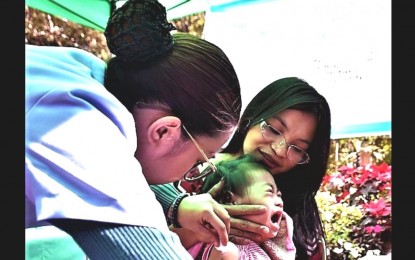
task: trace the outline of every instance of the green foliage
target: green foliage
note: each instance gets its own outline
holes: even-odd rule
[[[357,226],[358,226],[363,216],[361,209],[356,206],[350,206],[346,203],[337,203],[334,195],[329,192],[326,191],[317,193],[316,198],[322,217],[325,229],[327,242],[326,240],[328,252],[330,251],[331,259],[343,259],[341,258],[334,258],[338,255],[348,256],[344,259],[356,259],[361,256],[363,249],[357,245],[352,244],[349,239],[351,231]]]
[[[379,164],[383,162],[387,163],[388,165],[392,165],[392,159],[391,155],[392,147],[392,140],[390,136],[383,135],[381,136],[375,136],[354,138],[334,139],[331,142],[331,149],[328,168],[328,173],[337,171],[337,168],[342,165],[355,166],[360,165],[361,158],[361,154],[370,156],[370,163]]]
[[[63,19],[26,6],[25,9],[25,44],[48,46],[62,46],[79,48],[90,52],[94,54],[105,61],[107,61],[111,56],[110,52],[107,46],[106,39],[103,33],[85,26]],[[195,35],[201,37],[202,35],[204,24],[204,12],[202,12],[170,21],[174,24],[178,32],[183,32]]]

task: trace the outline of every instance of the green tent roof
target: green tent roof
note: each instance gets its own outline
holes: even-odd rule
[[[104,31],[110,13],[111,7],[110,0],[26,0],[26,3],[29,7],[34,8],[53,15],[59,17],[64,18],[76,23],[101,31]]]
[[[113,9],[125,2],[125,0],[26,0],[26,5],[30,7],[53,15],[100,31],[104,31],[110,14]],[[204,11],[207,6],[206,1],[200,0],[159,0],[159,2],[165,6],[167,11],[168,19],[173,19],[194,13]]]

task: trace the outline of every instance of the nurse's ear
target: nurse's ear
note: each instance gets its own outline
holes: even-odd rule
[[[148,142],[151,146],[155,153],[159,153],[161,155],[167,154],[174,148],[178,141],[180,141],[182,129],[181,128],[181,121],[178,117],[172,116],[165,116],[158,119],[151,123],[147,130],[146,136],[148,140]]]

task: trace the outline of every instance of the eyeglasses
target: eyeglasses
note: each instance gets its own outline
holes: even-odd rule
[[[285,148],[288,159],[298,164],[305,164],[309,162],[310,158],[308,154],[303,150],[297,146],[290,144],[288,144],[283,134],[278,130],[268,124],[263,120],[260,124],[261,132],[263,137],[265,141],[271,142],[271,146],[274,151],[277,151],[277,149]]]
[[[201,154],[208,165],[210,167],[203,167],[203,163],[202,161],[198,161],[191,169],[184,174],[184,180],[192,182],[198,180],[207,176],[213,173],[217,170],[216,166],[211,162],[210,161],[206,154],[201,148],[200,146],[189,132],[183,124],[182,126],[184,130],[190,138]]]

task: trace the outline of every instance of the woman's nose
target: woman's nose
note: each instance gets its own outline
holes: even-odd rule
[[[275,153],[276,154],[281,157],[286,157],[287,153],[287,145],[284,139],[279,141],[275,142],[270,145]]]

